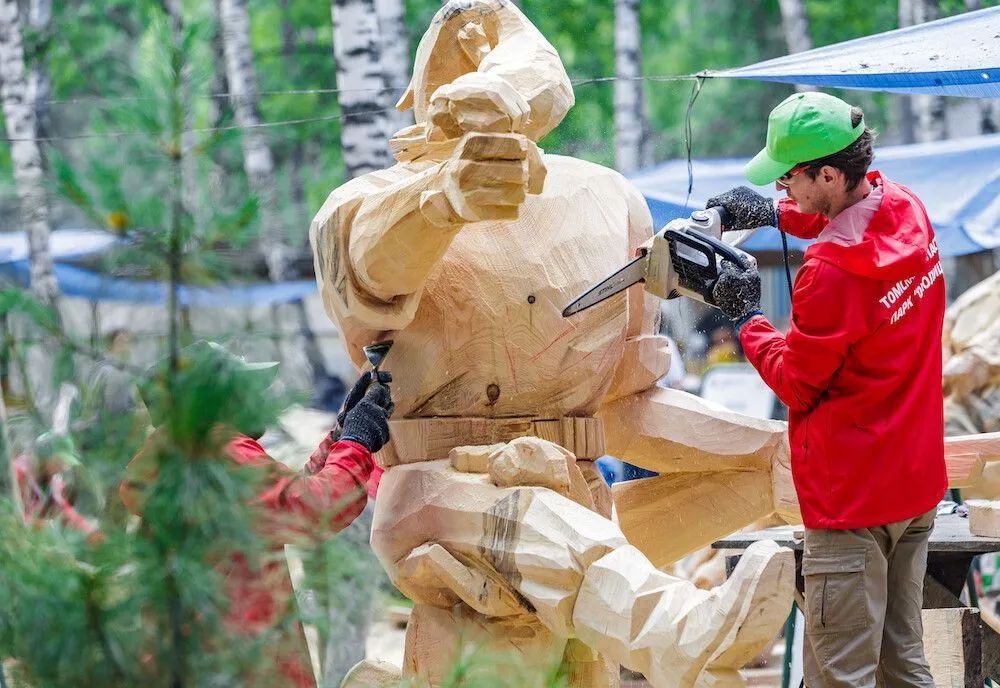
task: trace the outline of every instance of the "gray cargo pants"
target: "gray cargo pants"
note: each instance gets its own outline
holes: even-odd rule
[[[934,684],[923,651],[921,609],[929,539],[934,523],[936,509],[915,518],[883,526],[864,529],[842,530],[806,529],[802,569],[805,585],[806,622],[804,652],[805,685],[809,688],[873,688],[876,684],[890,688],[912,687],[933,688]]]

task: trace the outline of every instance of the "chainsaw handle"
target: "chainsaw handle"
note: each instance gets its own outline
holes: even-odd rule
[[[751,264],[744,252],[709,235],[702,235],[698,238],[703,240],[714,248],[717,254],[721,256],[724,260],[728,260],[745,270],[750,268]]]

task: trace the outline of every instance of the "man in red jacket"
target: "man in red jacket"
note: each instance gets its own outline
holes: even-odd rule
[[[934,233],[923,205],[910,190],[869,169],[874,138],[859,109],[823,93],[800,93],[785,100],[770,114],[766,148],[749,163],[745,172],[754,185],[774,183],[788,196],[777,203],[743,186],[709,200],[708,207],[720,207],[726,230],[744,230],[771,225],[800,238],[814,239],[794,284],[790,332],[782,334],[761,314],[760,278],[755,268],[726,265],[713,293],[720,308],[737,324],[746,356],[788,408],[793,476],[806,529],[802,572],[805,580],[806,618],[805,682],[809,686],[874,686],[878,672],[887,686],[934,686],[922,648],[921,603],[928,544],[936,507],[947,487],[944,459],[941,336],[946,292]]]
[[[392,376],[381,370],[374,380],[371,372],[364,373],[348,395],[338,419],[338,428],[331,431],[314,452],[301,472],[292,471],[269,456],[258,441],[264,430],[253,428],[236,428],[226,446],[226,453],[234,462],[261,470],[263,487],[252,503],[257,520],[256,529],[266,541],[267,547],[280,554],[284,545],[303,537],[330,536],[346,527],[363,512],[370,493],[373,497],[382,471],[375,463],[373,455],[389,440],[388,418],[394,409],[389,385]],[[223,622],[233,631],[251,638],[274,630],[290,610],[294,597],[284,557],[269,557],[254,566],[242,553],[219,565],[229,603]],[[276,685],[279,679],[286,685],[303,688],[316,686],[309,664],[307,650],[301,637],[284,637],[269,645],[273,658],[273,675],[259,675],[247,685]],[[143,489],[157,479],[156,444],[166,437],[156,430],[130,463],[119,491],[130,513],[142,515]],[[214,342],[199,342],[191,347],[214,352],[221,364],[238,367],[243,373],[255,377],[256,387],[267,388],[277,372],[277,364],[248,363],[236,358]],[[154,424],[161,420],[152,402],[147,401]]]

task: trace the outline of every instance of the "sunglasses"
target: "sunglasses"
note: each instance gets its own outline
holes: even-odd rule
[[[818,169],[818,167],[814,165],[798,165],[777,179],[776,182],[783,187],[787,188],[793,177],[794,177],[809,169]]]

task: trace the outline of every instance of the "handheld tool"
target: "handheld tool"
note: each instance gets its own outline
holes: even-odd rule
[[[721,241],[722,226],[718,210],[711,208],[696,211],[688,218],[675,219],[668,223],[641,248],[638,256],[616,272],[596,284],[568,304],[563,311],[563,317],[569,317],[597,304],[639,282],[643,283],[646,291],[661,298],[672,299],[683,295],[715,306],[712,290],[721,272],[721,261],[728,260],[745,267],[756,264],[755,259],[747,253]]]
[[[384,340],[363,347],[363,351],[367,359],[372,366],[373,371],[377,373],[381,364],[387,355],[390,349],[393,344],[394,340]]]

